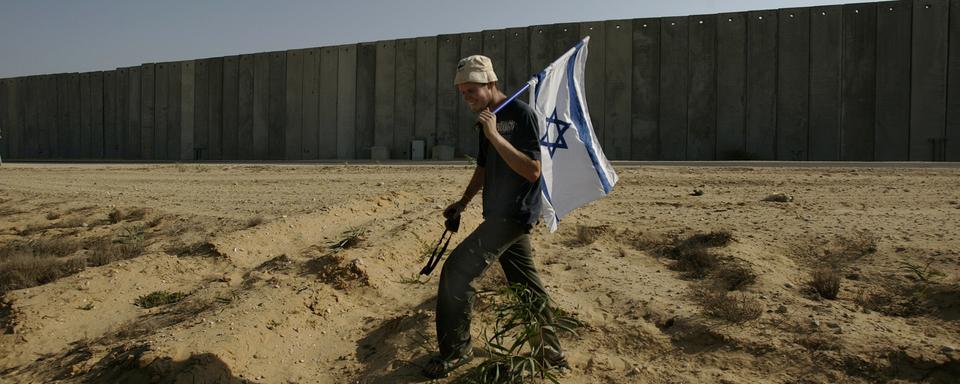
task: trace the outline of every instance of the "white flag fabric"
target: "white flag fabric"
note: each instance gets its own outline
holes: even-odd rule
[[[529,81],[530,105],[537,113],[541,155],[542,197],[542,212],[544,220],[551,232],[556,230],[560,219],[578,207],[609,194],[618,180],[618,176],[604,154],[593,129],[586,102],[584,84],[584,75],[589,37],[586,37]]]

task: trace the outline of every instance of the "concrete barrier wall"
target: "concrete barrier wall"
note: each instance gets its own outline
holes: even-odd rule
[[[434,145],[452,146],[456,157],[476,156],[478,135],[472,128],[475,116],[467,110],[451,82],[458,58],[479,53],[492,57],[504,93],[509,93],[586,35],[591,37],[586,75],[586,96],[596,134],[612,160],[740,160],[960,161],[960,0],[914,0],[656,18],[644,18],[545,25],[150,64],[99,72],[53,74],[0,79],[0,152],[6,160],[298,160],[365,159],[386,153],[393,159],[410,159],[412,140],[426,142],[425,158],[432,158]]]

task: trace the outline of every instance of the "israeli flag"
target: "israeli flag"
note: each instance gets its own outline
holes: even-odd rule
[[[544,220],[552,233],[556,230],[560,219],[578,207],[609,194],[618,180],[618,176],[607,159],[594,132],[586,103],[584,84],[584,75],[589,37],[586,37],[529,81],[530,89],[530,104],[538,115],[541,158],[542,202],[542,212]]]

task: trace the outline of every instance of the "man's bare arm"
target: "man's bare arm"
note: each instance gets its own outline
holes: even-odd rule
[[[530,182],[536,182],[540,175],[540,161],[532,159],[515,148],[508,141],[498,134],[490,141],[501,157],[508,165],[511,169],[522,177]]]
[[[484,167],[477,166],[474,171],[473,175],[465,190],[461,199],[453,203],[446,208],[443,213],[443,216],[448,218],[457,215],[463,211],[475,195],[482,189],[484,182],[485,171]]]

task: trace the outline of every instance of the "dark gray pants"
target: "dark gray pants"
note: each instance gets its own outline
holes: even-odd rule
[[[454,249],[443,266],[440,279],[436,313],[437,317],[436,324],[441,358],[457,358],[471,349],[470,327],[472,307],[475,299],[476,291],[472,284],[492,263],[498,259],[509,283],[523,285],[549,302],[549,298],[538,275],[533,260],[529,234],[532,226],[503,220],[486,220]],[[556,361],[562,358],[559,341],[553,329],[547,329],[544,336],[545,356],[548,360]],[[553,322],[549,308],[545,314],[547,321]]]

